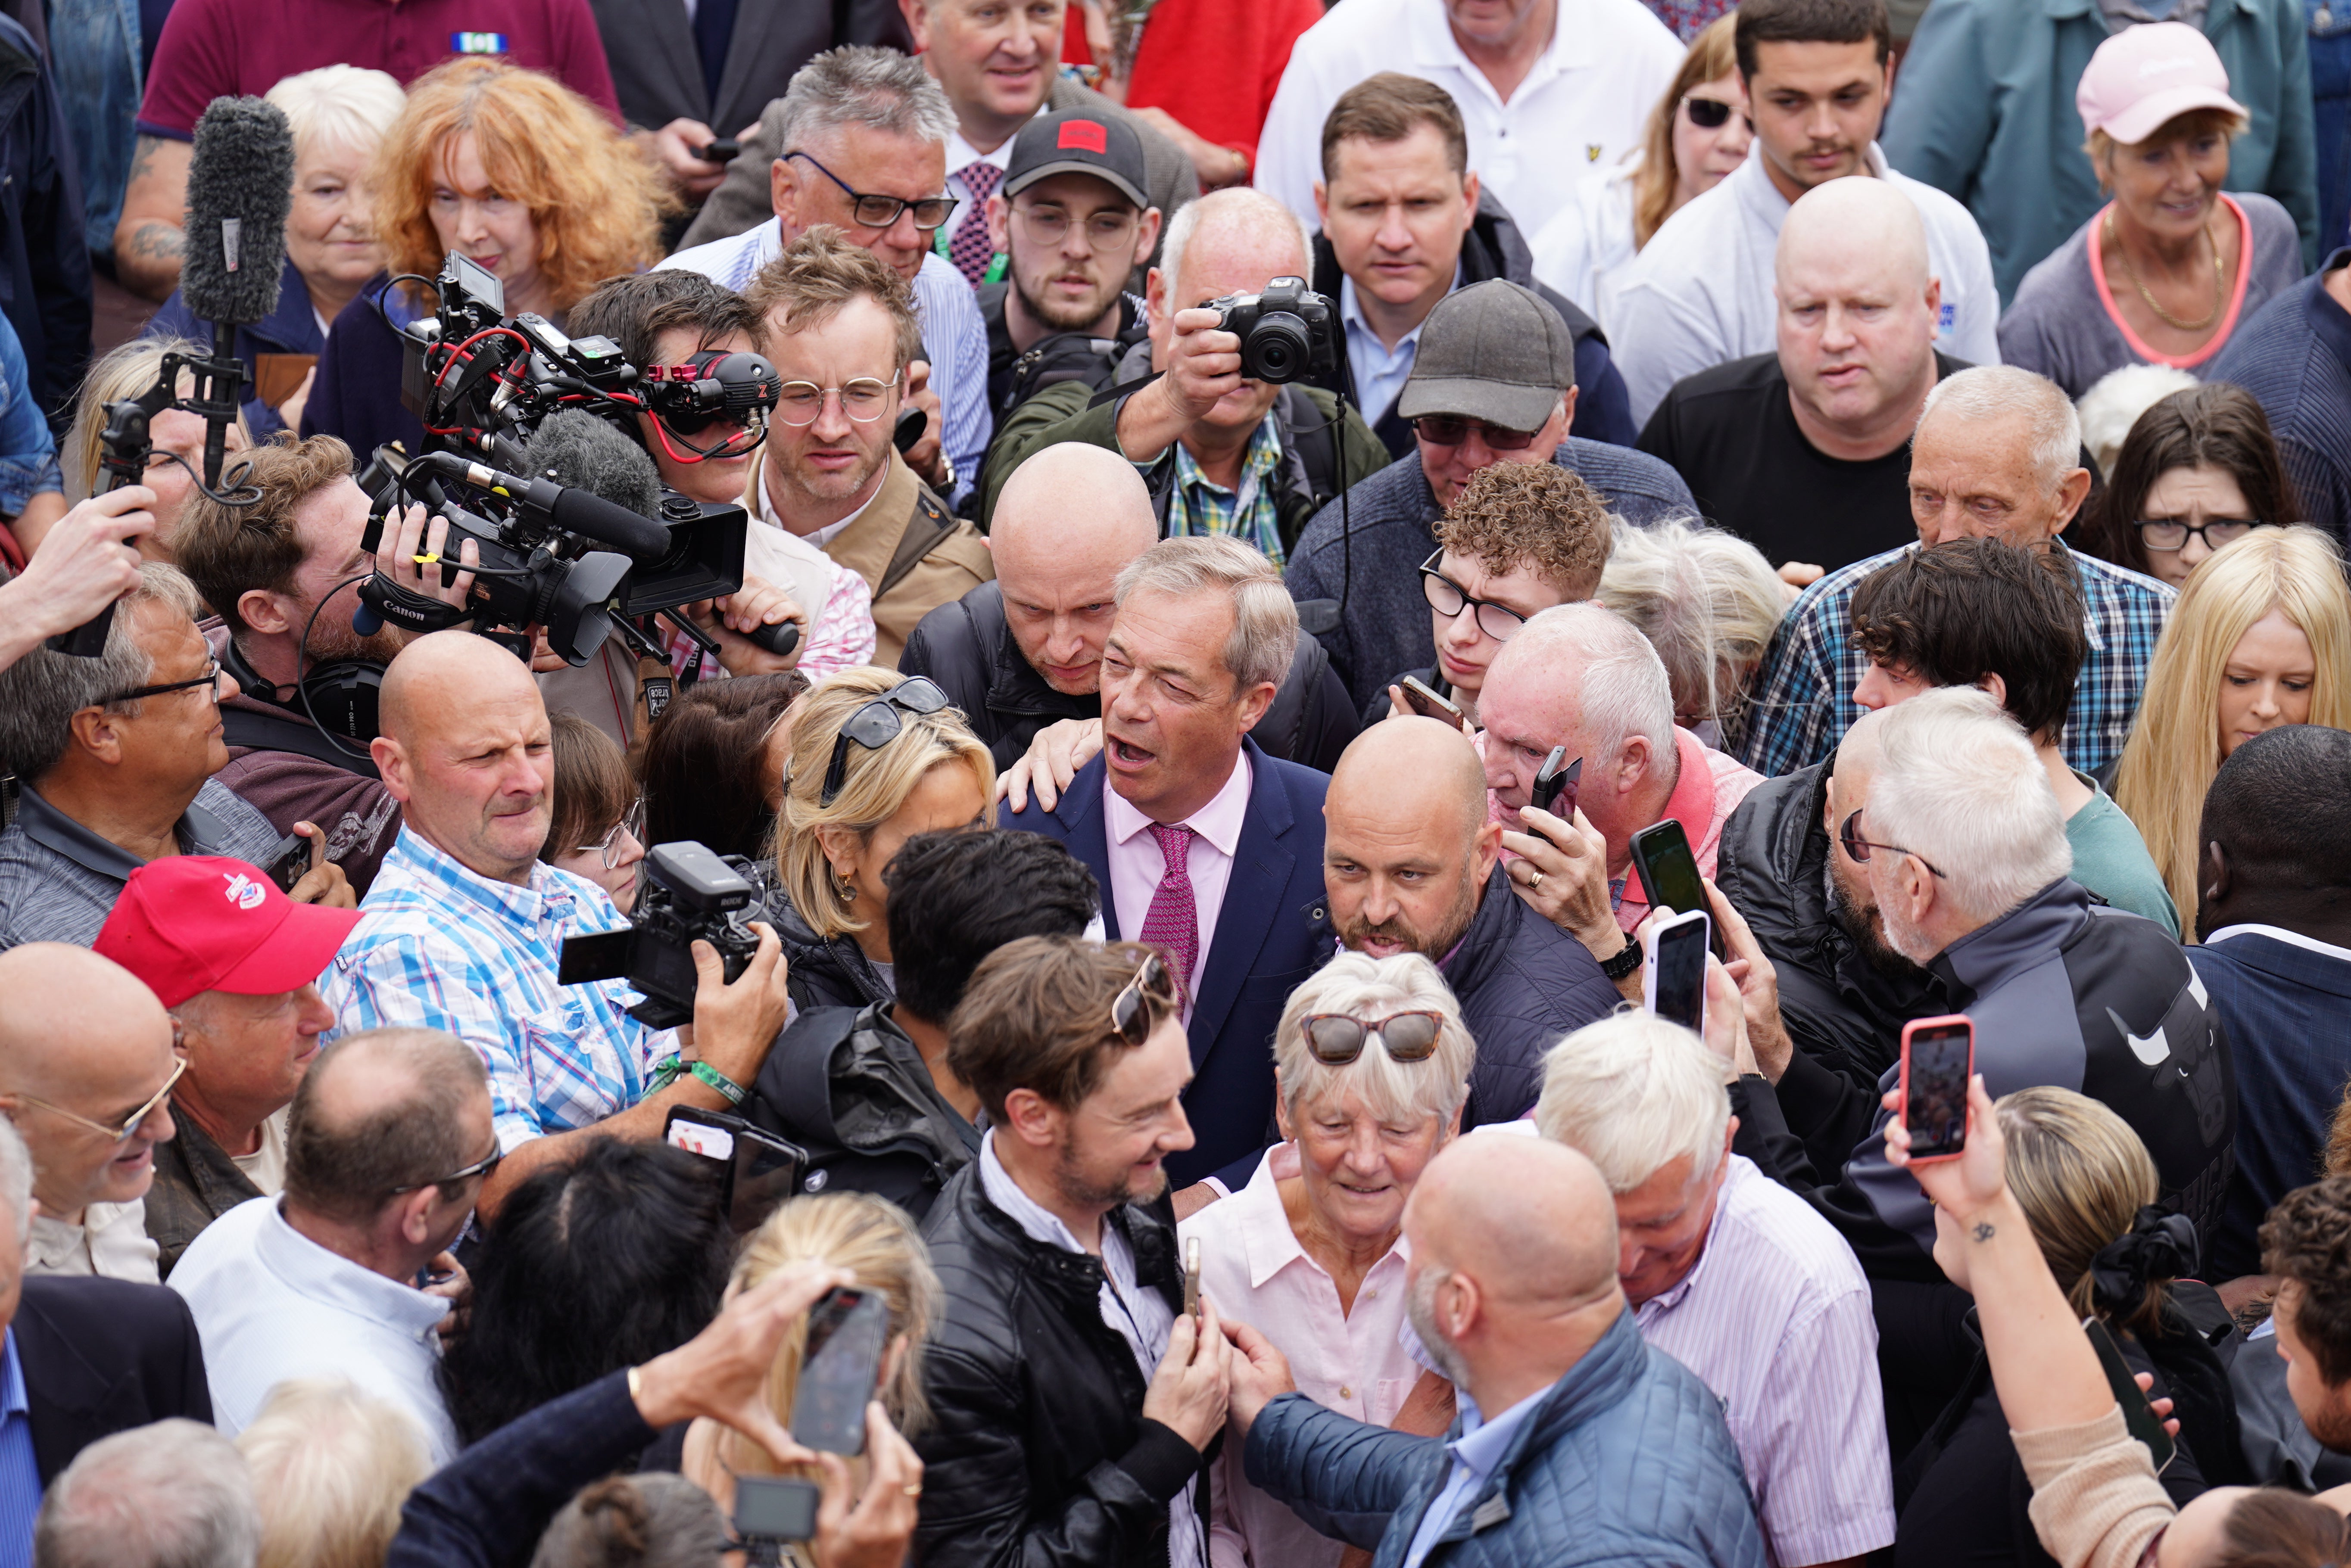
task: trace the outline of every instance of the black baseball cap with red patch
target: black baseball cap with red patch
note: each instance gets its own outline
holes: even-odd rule
[[[1147,181],[1142,143],[1134,128],[1122,119],[1084,110],[1072,110],[1034,118],[1017,135],[1001,190],[1008,200],[1035,182],[1055,174],[1075,172],[1090,174],[1107,182],[1141,212],[1153,205],[1144,191]]]

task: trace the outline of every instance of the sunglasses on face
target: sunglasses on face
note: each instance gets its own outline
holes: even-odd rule
[[[820,805],[831,806],[844,786],[849,745],[852,742],[869,751],[880,750],[904,732],[904,714],[925,715],[938,712],[950,705],[945,691],[926,678],[918,677],[910,679],[852,712],[839,732],[820,794]]]
[[[1914,852],[1899,846],[1865,840],[1859,836],[1858,823],[1862,811],[1857,809],[1846,817],[1840,829],[1839,838],[1847,855],[1857,863],[1868,864],[1874,851],[1882,849],[1890,854],[1900,856],[1913,856]],[[1947,879],[1945,874],[1920,856],[1915,856],[1936,877]]]
[[[1432,1012],[1415,1012],[1396,1014],[1374,1021],[1364,1021],[1346,1014],[1309,1014],[1301,1022],[1308,1048],[1320,1063],[1342,1066],[1359,1058],[1369,1037],[1377,1036],[1390,1059],[1405,1063],[1424,1061],[1433,1054],[1443,1026],[1442,1015]]]
[[[1521,451],[1531,446],[1541,430],[1523,432],[1462,417],[1430,415],[1410,421],[1418,436],[1435,446],[1455,447],[1463,443],[1474,429],[1490,451]]]
[[[1729,122],[1733,105],[1721,100],[1686,95],[1682,102],[1690,123],[1697,128],[1709,130],[1719,130]]]
[[[1148,1040],[1153,1025],[1153,1000],[1170,1012],[1178,1009],[1180,999],[1173,972],[1156,952],[1148,955],[1132,978],[1113,1001],[1110,1016],[1113,1033],[1129,1047],[1139,1047]]]

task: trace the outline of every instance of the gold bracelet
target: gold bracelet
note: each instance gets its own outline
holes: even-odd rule
[[[640,1366],[632,1365],[626,1369],[626,1380],[628,1391],[632,1401],[642,1408],[643,1403],[642,1376]]]

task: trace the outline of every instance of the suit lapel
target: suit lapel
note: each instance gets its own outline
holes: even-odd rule
[[[1052,815],[1062,828],[1064,846],[1093,873],[1098,888],[1106,938],[1111,940],[1124,940],[1120,930],[1115,901],[1113,894],[1106,822],[1102,803],[1106,764],[1099,755],[1080,770],[1060,797]]]
[[[646,9],[651,25],[634,31],[635,46],[653,48],[664,69],[674,78],[685,100],[699,107],[699,117],[706,119],[711,112],[698,47],[682,0],[655,0]],[[731,135],[734,128],[714,128],[714,135]],[[730,75],[737,60],[731,48],[728,65]]]
[[[787,0],[745,0],[738,7],[715,101],[710,106],[712,130],[717,137],[732,137],[736,131],[759,118],[765,103],[739,106],[736,103],[753,70],[763,65],[776,21],[785,8]]]
[[[48,1317],[39,1303],[28,1298],[22,1301],[13,1325],[24,1376],[37,1469],[45,1486],[83,1449],[102,1436],[147,1420],[135,1386],[135,1372],[110,1381]]]
[[[1294,822],[1290,803],[1264,753],[1245,738],[1252,775],[1248,811],[1216,923],[1189,1028],[1192,1059],[1196,1069],[1221,1032],[1276,919],[1285,912],[1280,907],[1298,857],[1284,842]]]

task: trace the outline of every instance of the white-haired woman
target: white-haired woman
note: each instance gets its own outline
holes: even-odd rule
[[[1595,597],[1646,636],[1667,669],[1674,701],[1676,723],[1717,750],[1734,751],[1743,734],[1747,691],[1786,609],[1789,596],[1763,554],[1737,535],[1688,518],[1667,518],[1643,529],[1618,521]]]
[[[247,371],[246,414],[255,437],[298,426],[310,385],[311,363],[323,350],[329,324],[383,265],[383,253],[371,230],[362,179],[381,140],[404,108],[405,95],[396,80],[384,72],[335,64],[282,78],[266,95],[290,120],[295,149],[293,200],[286,231],[286,256],[277,309],[262,321],[239,327],[235,347]],[[144,332],[211,342],[211,325],[197,319],[176,290],[153,316]]]
[[[1277,1116],[1285,1141],[1270,1151],[1246,1189],[1192,1215],[1179,1235],[1203,1242],[1203,1288],[1222,1314],[1261,1325],[1288,1359],[1298,1387],[1321,1403],[1368,1422],[1439,1432],[1451,1421],[1451,1387],[1419,1367],[1397,1342],[1406,1313],[1406,1247],[1400,1230],[1405,1201],[1430,1158],[1458,1132],[1476,1051],[1451,992],[1432,963],[1416,953],[1381,960],[1344,951],[1292,992],[1276,1033]],[[1217,1568],[1332,1568],[1345,1551],[1247,1482],[1238,1445],[1230,1443],[1211,1473],[1211,1559]]]

